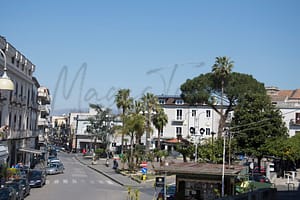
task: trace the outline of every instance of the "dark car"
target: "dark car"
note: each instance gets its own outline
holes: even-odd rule
[[[29,184],[29,182],[27,178],[22,178],[18,179],[12,180],[19,183],[22,185],[24,196],[26,196],[30,195],[30,192],[31,188]]]
[[[14,189],[11,187],[1,187],[0,190],[0,200],[16,200],[17,198],[15,189]]]
[[[28,178],[30,187],[41,187],[46,184],[46,171],[44,170],[39,170],[33,169],[35,170],[30,170],[29,173]]]
[[[166,195],[166,199],[169,200],[175,200],[176,186],[177,185],[169,185],[168,187],[167,185]],[[157,197],[157,200],[164,200],[164,188],[162,188]]]
[[[24,193],[22,185],[20,183],[13,181],[9,181],[5,183],[6,188],[7,187],[10,187],[14,189],[16,192],[16,196],[17,198],[15,199],[19,200],[23,200],[24,198]]]
[[[252,173],[249,177],[249,180],[257,182],[266,183],[271,183],[269,179],[264,175],[260,174],[253,174],[252,176]]]

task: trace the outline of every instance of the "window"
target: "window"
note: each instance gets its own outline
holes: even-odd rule
[[[159,99],[159,104],[165,104],[165,99]]]
[[[300,124],[300,113],[296,113],[296,117],[295,115],[296,119],[295,122],[296,120],[296,124]]]
[[[177,137],[182,135],[182,127],[176,127],[176,135]]]
[[[192,117],[196,117],[196,110],[192,110]]]
[[[175,104],[180,105],[182,105],[183,104],[183,100],[181,99],[177,99],[175,102]]]
[[[211,133],[210,132],[210,128],[206,128],[206,135],[210,135]]]
[[[209,118],[211,117],[211,110],[206,110],[206,117]]]
[[[176,119],[178,120],[182,120],[182,110],[180,109],[176,111]]]
[[[15,62],[15,57],[11,57],[11,63],[14,64]]]

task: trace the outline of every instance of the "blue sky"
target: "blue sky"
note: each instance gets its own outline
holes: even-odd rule
[[[299,60],[300,54],[300,1],[294,0],[262,0],[242,1],[238,0],[182,1],[173,0],[131,1],[91,1],[54,0],[50,1],[1,1],[0,24],[0,35],[6,37],[7,41],[20,51],[36,65],[35,75],[41,84],[49,88],[53,99],[53,109],[71,108],[78,109],[87,108],[89,103],[97,103],[107,106],[112,106],[115,92],[121,88],[129,88],[133,96],[137,98],[147,91],[156,94],[180,94],[179,87],[186,79],[195,77],[202,73],[210,72],[216,56],[229,56],[235,63],[233,71],[249,74],[267,86],[276,86],[282,89],[293,89],[300,88],[299,78],[300,70]]]

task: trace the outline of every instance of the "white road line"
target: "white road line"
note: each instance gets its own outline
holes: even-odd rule
[[[104,181],[100,180],[97,181],[101,184],[104,184]]]
[[[68,180],[66,179],[64,179],[63,182],[64,184],[68,184]]]
[[[107,183],[111,185],[113,184],[113,182],[109,180],[106,180]]]
[[[46,180],[46,184],[49,184],[50,182],[50,180]]]
[[[53,184],[54,183],[55,184],[59,184],[59,180],[54,180]]]
[[[72,179],[72,183],[75,184],[77,183],[77,180],[76,179]]]

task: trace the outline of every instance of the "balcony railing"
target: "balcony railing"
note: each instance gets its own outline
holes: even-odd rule
[[[291,125],[289,126],[300,126],[300,120],[291,119],[289,124]]]

